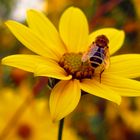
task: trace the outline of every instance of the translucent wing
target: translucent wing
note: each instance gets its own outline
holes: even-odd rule
[[[109,67],[110,63],[110,57],[109,48],[107,47],[106,46],[105,51],[104,64],[104,68],[107,69]]]
[[[94,56],[97,51],[99,47],[94,43],[94,45],[93,43],[89,49],[89,53],[88,54],[89,58],[93,56]]]
[[[84,53],[81,60],[83,61],[81,62],[85,62],[91,58],[89,57],[92,57],[98,49],[98,48],[94,42],[89,48],[87,52]]]

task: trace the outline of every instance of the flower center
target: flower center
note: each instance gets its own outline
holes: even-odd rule
[[[20,137],[24,139],[30,138],[32,134],[31,127],[27,124],[21,124],[18,129],[17,131],[19,132],[17,132],[19,136]]]
[[[87,61],[86,62],[82,62],[81,59],[83,54],[81,53],[65,53],[62,57],[59,62],[60,66],[64,68],[67,73],[72,75],[74,79],[77,79],[90,78],[93,76],[94,70],[95,69],[92,69]]]

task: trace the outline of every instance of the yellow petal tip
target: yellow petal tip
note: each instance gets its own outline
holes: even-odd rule
[[[1,60],[1,64],[6,65],[7,63],[7,58],[9,57],[5,57]]]
[[[52,122],[56,123],[57,122],[61,120],[62,119],[64,119],[56,116],[53,116],[52,114],[51,119],[52,117]]]
[[[33,9],[27,9],[26,14],[27,12],[27,15],[33,12],[37,12],[37,10]]]
[[[5,22],[5,24],[10,30],[15,26],[21,24],[13,20],[9,20]]]
[[[124,30],[120,30],[121,33],[123,38],[125,37],[125,33]]]
[[[52,110],[50,110],[51,116],[53,122],[57,122],[64,118],[65,116],[59,112],[56,113],[55,111],[54,112]],[[50,109],[52,109],[50,108]],[[61,114],[61,115],[60,115]]]
[[[68,8],[67,7],[67,11],[70,11],[68,12],[75,10],[80,10],[81,11],[79,8],[72,6]]]
[[[13,22],[15,21],[9,20],[5,22],[5,25],[8,26]]]
[[[121,104],[121,98],[120,96],[120,100],[116,102],[118,106],[119,105]]]

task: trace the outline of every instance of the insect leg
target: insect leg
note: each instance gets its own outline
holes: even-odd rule
[[[100,84],[101,82],[101,76],[105,69],[103,69],[100,73]]]

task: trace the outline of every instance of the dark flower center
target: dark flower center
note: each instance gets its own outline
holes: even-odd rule
[[[21,124],[18,128],[17,132],[20,138],[27,139],[31,137],[32,133],[31,127],[27,124]]]
[[[64,68],[67,73],[73,76],[74,79],[92,78],[92,77],[94,73],[94,69],[92,69],[87,61],[86,62],[82,62],[81,59],[83,54],[81,53],[65,53],[62,57],[59,62],[60,66]]]

